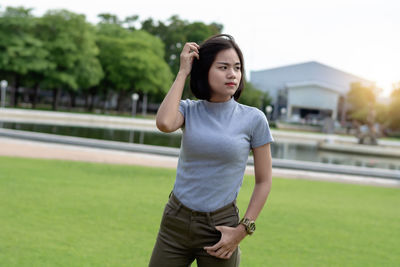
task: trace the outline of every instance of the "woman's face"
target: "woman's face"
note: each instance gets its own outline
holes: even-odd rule
[[[241,63],[239,57],[236,52],[233,48],[219,51],[210,69],[208,75],[208,81],[210,86],[211,92],[211,96],[210,101],[215,102],[224,102],[230,100],[236,91],[238,87],[241,80],[242,73],[241,72]]]

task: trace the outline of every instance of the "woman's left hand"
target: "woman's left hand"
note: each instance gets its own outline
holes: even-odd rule
[[[221,232],[221,238],[219,242],[214,245],[210,247],[204,247],[207,253],[218,258],[225,259],[229,259],[237,248],[239,244],[244,238],[247,234],[247,233],[243,225],[239,224],[237,227],[219,226],[214,227]]]

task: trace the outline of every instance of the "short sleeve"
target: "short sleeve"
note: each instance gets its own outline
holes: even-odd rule
[[[251,142],[251,148],[255,148],[263,145],[269,143],[274,142],[274,140],[271,133],[267,119],[264,113],[257,109],[254,115],[252,129]]]
[[[180,100],[179,109],[179,110],[185,118],[185,114],[190,102],[190,100],[188,99],[184,100]]]

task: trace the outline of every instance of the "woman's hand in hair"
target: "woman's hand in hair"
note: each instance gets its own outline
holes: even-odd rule
[[[194,58],[200,59],[199,58],[199,52],[200,46],[197,44],[193,42],[189,42],[187,43],[186,43],[180,55],[180,68],[179,72],[181,72],[187,76],[190,74]]]

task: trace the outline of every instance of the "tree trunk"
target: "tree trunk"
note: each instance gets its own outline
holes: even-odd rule
[[[19,77],[20,76],[16,75],[14,77],[14,87],[11,93],[11,98],[12,96],[11,102],[12,106],[17,107],[18,103],[19,91],[18,93],[20,85],[19,81]]]
[[[89,98],[90,102],[89,103],[89,111],[92,112],[94,108],[94,104],[95,94],[96,93],[95,90],[91,90],[89,96],[90,96]]]
[[[103,105],[101,109],[102,113],[107,114],[108,108],[108,104],[107,104],[109,96],[108,97],[109,92],[108,89],[104,89],[103,96]]]
[[[89,102],[88,104],[89,98],[88,100],[89,96],[89,94],[86,90],[84,93],[84,99],[85,99],[84,103],[84,107],[86,111],[89,111]]]
[[[12,106],[14,105],[16,94],[15,84],[9,87],[10,89],[10,96],[9,105]]]
[[[57,88],[53,89],[53,99],[52,108],[55,112],[58,108],[58,104],[60,93],[61,92],[60,88]]]
[[[73,108],[76,107],[76,96],[75,91],[71,90],[69,92],[70,97],[69,108]]]
[[[33,91],[31,97],[32,108],[35,109],[36,107],[37,100],[39,89],[39,84],[35,84],[34,88],[33,86]]]
[[[125,91],[121,91],[118,93],[118,97],[116,110],[120,113],[122,111],[125,94]]]
[[[94,107],[94,102],[96,91],[96,87],[92,87],[85,91],[85,106],[86,110],[92,112]]]
[[[102,96],[103,101],[101,107],[102,113],[106,113],[106,107],[108,98],[107,97],[107,93],[105,92],[104,96]]]

